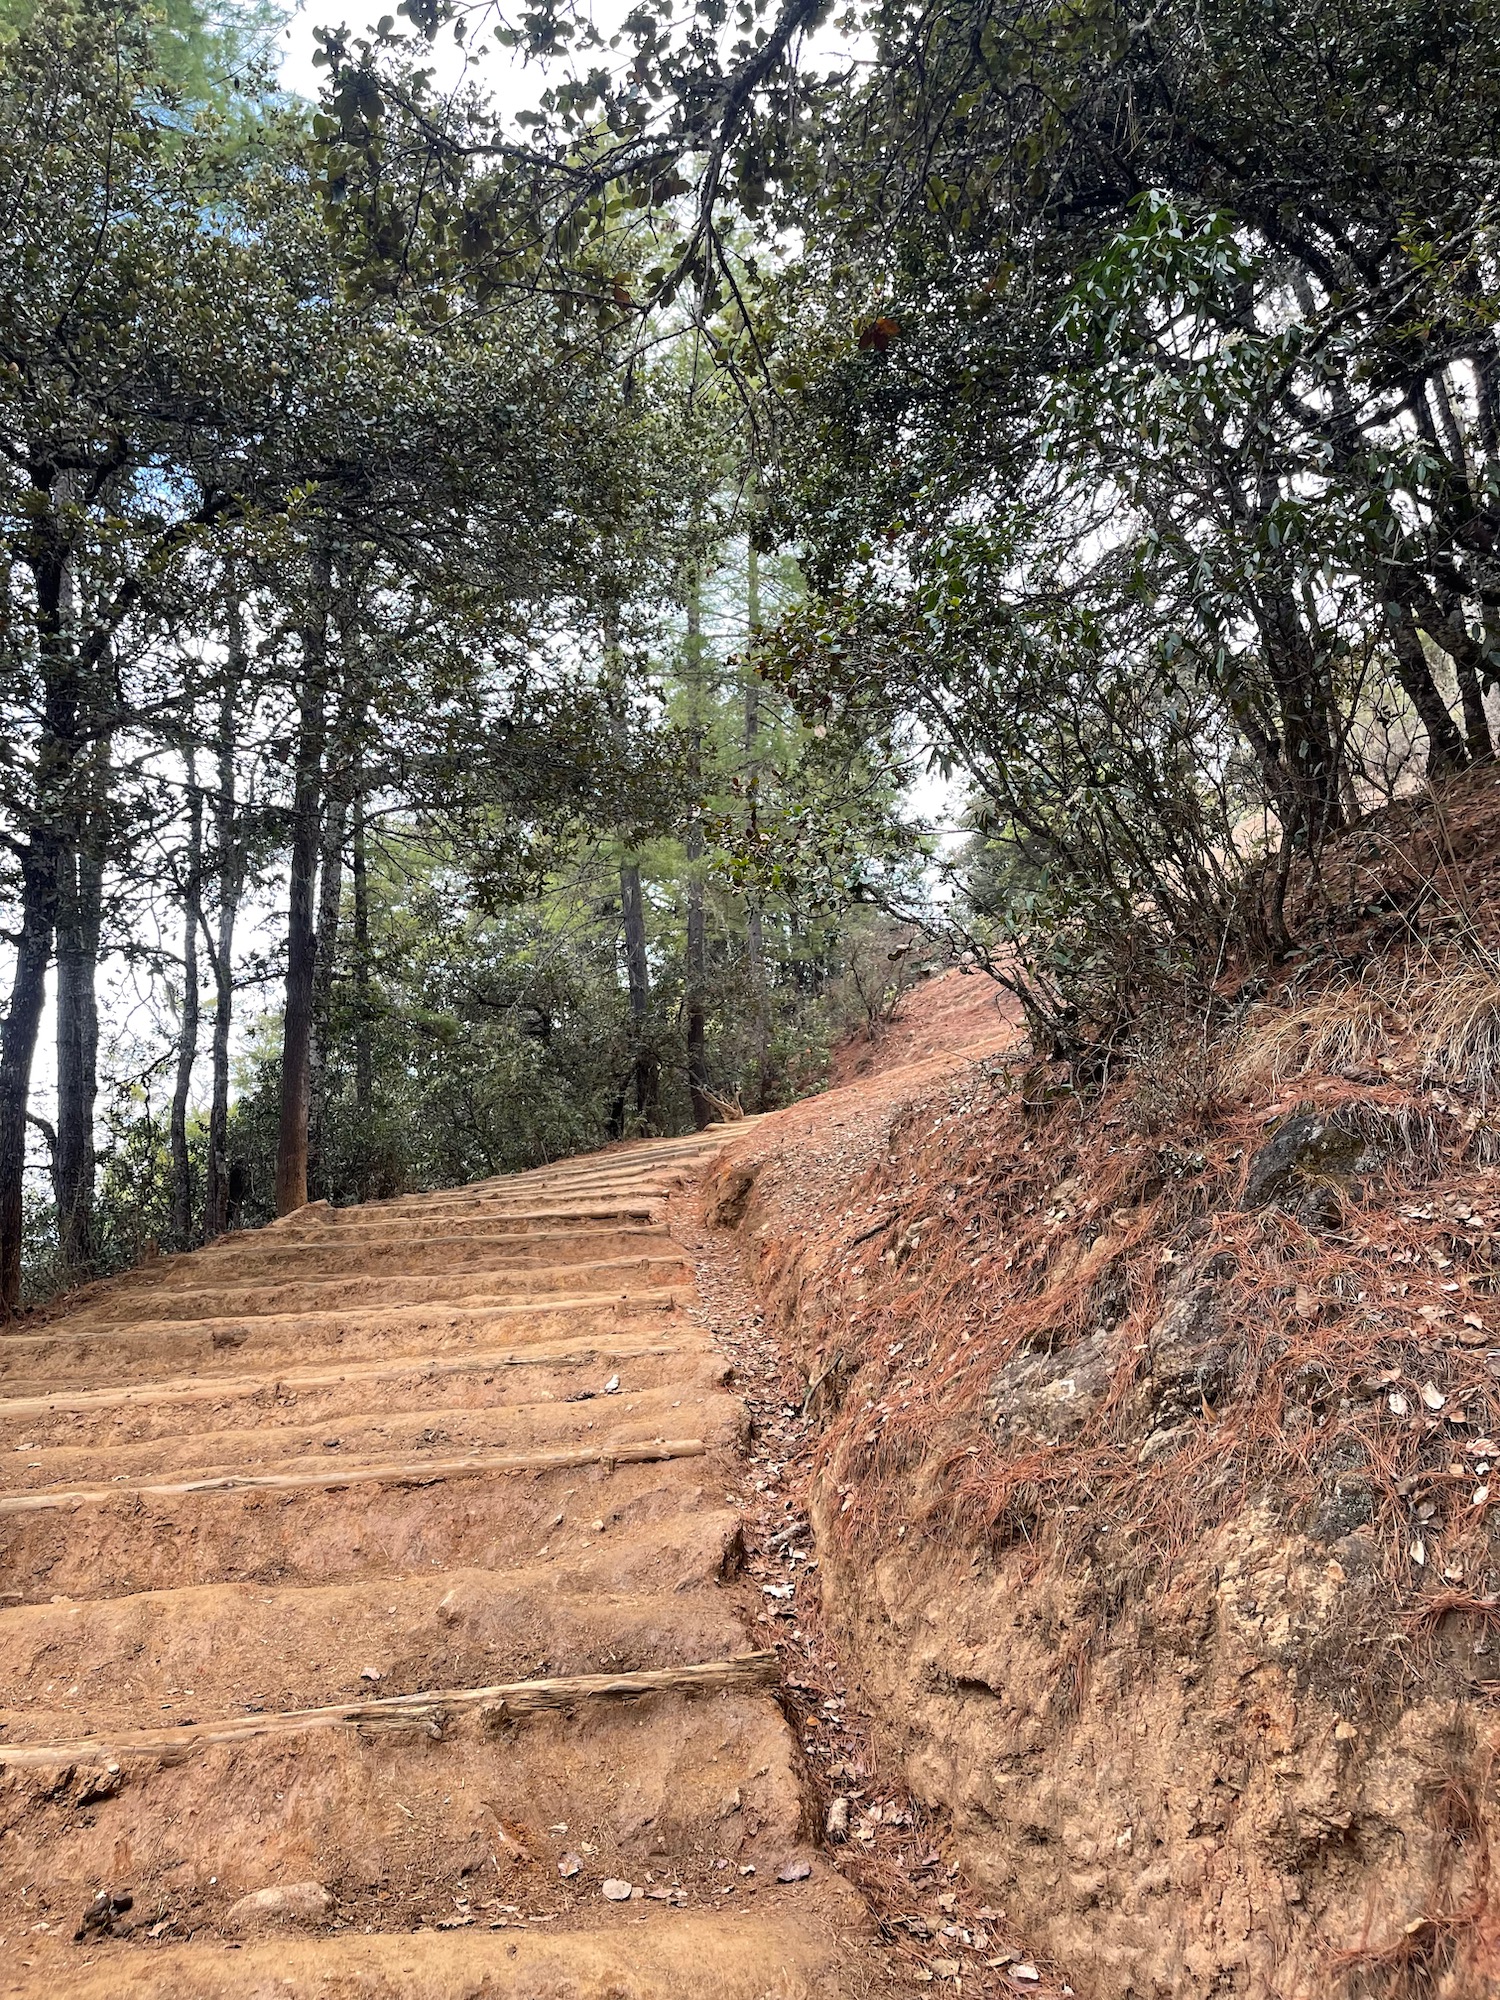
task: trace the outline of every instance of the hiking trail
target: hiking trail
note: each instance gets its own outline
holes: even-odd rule
[[[670,1192],[749,1128],[738,1124],[686,1139],[642,1142],[465,1188],[336,1210],[322,1204],[75,1294],[61,1314],[0,1341],[0,1965],[0,1992],[36,2000],[294,2000],[358,1994],[363,1999],[800,2000],[878,1986],[863,1900],[819,1854],[802,1757],[778,1701],[754,1584],[737,1580],[742,1546],[735,1483],[749,1424],[724,1355],[696,1311],[691,1259],[666,1222]]]

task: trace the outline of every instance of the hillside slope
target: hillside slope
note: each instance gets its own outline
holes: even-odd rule
[[[915,1066],[873,1064],[837,1092],[766,1122],[713,1171],[707,1213],[732,1230],[768,1318],[797,1353],[818,1432],[805,1466],[827,1624],[892,1770],[948,1829],[952,1854],[981,1893],[1095,2000],[1230,1993],[1289,2000],[1339,1993],[1469,1999],[1500,1982],[1500,1929],[1492,1900],[1500,1587],[1492,1493],[1500,1501],[1500,1315],[1500,977],[1488,891],[1500,856],[1495,776],[1488,772],[1423,817],[1369,823],[1334,853],[1304,950],[1255,981],[1230,982],[1213,1032],[1144,1050],[1101,1095],[1075,1096],[1064,1073],[1026,1064],[998,1020],[988,1045],[936,1052],[958,976],[913,995],[901,1053],[923,1051]]]

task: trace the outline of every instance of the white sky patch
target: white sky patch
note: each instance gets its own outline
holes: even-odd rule
[[[374,0],[303,0],[278,42],[281,56],[279,78],[283,89],[315,101],[326,78],[326,70],[315,64],[318,28],[347,28],[354,39],[371,38],[380,19],[395,16],[395,0],[376,5]],[[501,48],[490,35],[477,37],[471,50],[456,44],[451,27],[439,34],[433,46],[432,63],[437,85],[448,89],[466,73],[483,81],[505,113],[513,113],[535,101],[552,76],[564,73],[565,60],[549,70],[524,62],[518,52]],[[614,0],[612,4],[593,9],[593,19],[603,33],[612,35],[628,10],[628,0]],[[409,25],[398,17],[397,28]]]

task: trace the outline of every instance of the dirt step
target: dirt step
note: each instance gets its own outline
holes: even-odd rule
[[[408,1935],[310,1937],[294,1932],[232,1952],[210,1944],[103,1945],[87,1970],[79,1967],[76,1951],[55,1959],[62,1985],[10,1986],[10,1992],[69,1994],[72,2000],[245,2000],[251,1995],[286,2000],[486,2000],[769,2000],[835,2000],[868,1988],[844,1983],[864,1915],[853,1892],[825,1878],[778,1892],[761,1889],[752,1907],[746,1895],[711,1911],[676,1910],[649,1902],[600,1907],[595,1929],[531,1923],[511,1896],[516,1915],[499,1918],[505,1929],[424,1930]],[[38,1967],[49,1964],[47,1941],[26,1941]],[[437,1920],[453,1921],[451,1905]]]
[[[712,1394],[726,1382],[730,1370],[725,1360],[703,1347],[626,1339],[463,1354],[365,1362],[255,1374],[149,1379],[102,1388],[0,1399],[0,1451],[24,1459],[42,1449],[119,1446],[207,1431],[256,1429],[273,1449],[276,1435],[291,1427],[328,1424],[350,1414],[423,1412],[435,1423],[466,1412],[601,1393],[610,1376],[620,1375],[631,1395],[671,1387],[673,1398]]]
[[[75,1514],[51,1511],[0,1518],[0,1576],[26,1602],[56,1595],[83,1600],[223,1581],[303,1584],[465,1567],[506,1567],[537,1559],[543,1549],[562,1568],[583,1558],[553,1544],[553,1521],[575,1502],[593,1519],[606,1517],[620,1526],[619,1587],[634,1589],[644,1576],[669,1589],[700,1574],[702,1542],[711,1537],[727,1565],[737,1544],[737,1516],[715,1503],[724,1475],[704,1459],[605,1468],[601,1465],[519,1477],[451,1481],[417,1487],[369,1485],[281,1492],[252,1489],[159,1501],[122,1497],[87,1511],[85,1534]]]
[[[216,1929],[234,1898],[269,1882],[320,1880],[363,1922],[380,1912],[379,1892],[427,1906],[497,1889],[516,1872],[563,1896],[556,1860],[575,1851],[586,1865],[571,1894],[593,1893],[604,1878],[639,1879],[646,1867],[677,1871],[708,1893],[719,1858],[771,1870],[800,1833],[803,1808],[790,1737],[774,1699],[754,1694],[660,1694],[633,1703],[546,1710],[517,1722],[473,1722],[437,1739],[420,1727],[332,1728],[211,1747],[185,1760],[112,1760],[0,1772],[0,1807],[9,1835],[0,1848],[0,1896],[10,1903],[23,1883],[36,1886],[28,1905],[76,1919],[101,1883],[128,1886],[145,1903],[167,1895],[186,1921]]]
[[[608,1438],[596,1444],[519,1452],[478,1452],[462,1457],[394,1458],[294,1461],[282,1467],[224,1472],[212,1469],[176,1478],[139,1482],[117,1480],[107,1486],[0,1493],[0,1519],[55,1511],[72,1515],[82,1509],[147,1500],[170,1503],[258,1491],[275,1496],[340,1490],[356,1486],[418,1487],[464,1480],[525,1476],[598,1467],[612,1473],[618,1465],[702,1457],[710,1447],[701,1439],[630,1440]]]
[[[331,1311],[348,1307],[397,1306],[449,1301],[477,1306],[492,1301],[544,1300],[551,1294],[579,1295],[620,1294],[641,1285],[647,1289],[688,1282],[691,1269],[677,1253],[604,1259],[559,1266],[509,1267],[460,1272],[453,1275],[318,1278],[293,1276],[253,1285],[229,1277],[221,1286],[206,1282],[212,1275],[207,1263],[197,1268],[203,1282],[183,1287],[164,1284],[111,1297],[71,1319],[74,1330],[98,1330],[117,1323]]]
[[[722,1357],[690,1316],[691,1266],[660,1222],[664,1194],[717,1155],[745,1127],[639,1146],[478,1187],[335,1213],[324,1206],[80,1295],[69,1314],[0,1345],[0,1564],[11,1600],[0,1621],[0,1936],[9,1938],[0,1993],[94,2000],[499,2000],[835,2000],[863,1918],[859,1900],[811,1855],[800,1751],[767,1682],[775,1656],[746,1657],[760,1600],[735,1581],[742,1550],[733,1495],[744,1416]],[[231,1927],[230,1908],[246,1891],[323,1883],[331,1900],[309,1928],[266,1938]],[[101,1887],[133,1898],[128,1937],[69,1940]],[[668,1891],[675,1906],[603,1898],[607,1877]]]
[[[663,1314],[674,1313],[693,1296],[681,1286],[574,1297],[510,1300],[477,1307],[430,1305],[280,1313],[248,1318],[228,1315],[95,1326],[63,1321],[41,1333],[0,1337],[0,1381],[14,1379],[32,1387],[41,1372],[56,1385],[120,1380],[199,1359],[238,1372],[246,1360],[273,1361],[284,1354],[292,1363],[322,1349],[351,1359],[389,1357],[393,1349],[415,1353],[434,1348],[482,1350],[502,1339],[541,1346],[567,1337],[660,1328]]]
[[[237,1239],[189,1257],[161,1261],[150,1287],[131,1287],[126,1296],[264,1281],[287,1282],[395,1271],[411,1276],[562,1269],[643,1255],[680,1256],[665,1228],[643,1224],[637,1227],[539,1231],[506,1235],[492,1230],[461,1235],[428,1235],[415,1240],[400,1232],[380,1241],[315,1238],[293,1240]]]
[[[354,1409],[331,1424],[283,1424],[273,1428],[189,1429],[136,1443],[81,1444],[8,1453],[0,1461],[0,1509],[9,1495],[59,1488],[154,1484],[243,1472],[326,1472],[336,1481],[340,1468],[380,1459],[448,1462],[467,1455],[514,1454],[587,1446],[607,1449],[610,1439],[647,1440],[682,1432],[684,1397],[680,1383],[651,1391],[632,1385],[606,1397],[595,1382],[583,1400],[515,1400],[464,1411]],[[738,1399],[721,1395],[690,1398],[694,1437],[729,1438],[742,1418]]]
[[[519,1239],[535,1233],[603,1227],[625,1228],[652,1225],[659,1220],[660,1203],[613,1200],[601,1203],[537,1204],[476,1204],[472,1214],[460,1210],[427,1223],[414,1214],[371,1206],[328,1207],[316,1204],[264,1229],[237,1232],[219,1240],[223,1243],[271,1240],[280,1243],[308,1241],[347,1242],[425,1241],[430,1231],[462,1239],[472,1234],[488,1234]]]
[[[502,1571],[473,1569],[296,1588],[218,1584],[81,1603],[38,1603],[0,1613],[0,1758],[17,1743],[61,1743],[116,1727],[138,1729],[397,1696],[434,1688],[669,1667],[736,1655],[746,1649],[745,1632],[716,1576],[721,1549],[704,1542],[694,1588],[685,1590],[680,1556],[666,1590],[621,1590],[616,1579],[618,1538],[584,1513],[555,1529],[554,1548],[587,1555],[567,1570],[542,1563]]]

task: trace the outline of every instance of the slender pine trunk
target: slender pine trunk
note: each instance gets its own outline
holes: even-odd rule
[[[30,1078],[45,996],[46,972],[51,953],[56,901],[57,858],[54,846],[39,828],[28,841],[21,857],[21,926],[16,948],[9,1007],[0,1036],[0,1315],[12,1316],[20,1306],[24,1219],[24,1179]]]
[[[80,771],[88,768],[71,835],[59,857],[55,948],[56,996],[57,1116],[54,1177],[57,1196],[59,1250],[64,1267],[72,1277],[87,1277],[98,1267],[98,1249],[95,1210],[95,1114],[97,1094],[98,1011],[97,981],[110,776],[110,747],[106,738],[78,760]]]
[[[211,1046],[211,1091],[207,1137],[203,1224],[206,1242],[222,1234],[228,1225],[230,1186],[228,1151],[229,1054],[233,1007],[233,945],[243,874],[236,791],[236,705],[246,666],[241,606],[231,577],[227,613],[227,647],[217,726],[217,778],[213,814],[213,843],[217,861],[217,920],[209,946],[215,989],[215,1007]]]
[[[70,497],[67,476],[40,466],[31,475],[36,502],[23,559],[35,584],[35,626],[45,696],[34,771],[34,793],[19,859],[21,909],[9,1007],[0,1037],[0,1316],[19,1310],[24,1236],[24,1184],[30,1083],[45,996],[46,971],[53,947],[62,857],[76,812],[75,770],[79,749],[80,676],[74,642],[68,545],[58,505]]]
[[[619,866],[622,930],[630,1023],[632,1081],[637,1127],[647,1134],[657,1129],[659,1109],[659,1061],[650,1039],[651,982],[641,873],[638,860],[628,853]],[[627,722],[620,664],[617,606],[606,606],[603,623],[606,685],[609,691],[614,737],[622,762],[628,752]],[[618,1127],[624,1129],[623,1090],[618,1106]]]
[[[280,1114],[274,1203],[279,1217],[306,1205],[314,977],[316,956],[315,901],[320,839],[323,760],[327,723],[331,565],[325,550],[314,553],[311,599],[303,632],[303,655],[293,802]]]
[[[343,847],[348,807],[345,799],[331,795],[326,802],[320,869],[312,1002],[312,1027],[309,1054],[309,1120],[308,1159],[309,1185],[316,1196],[326,1195],[323,1152],[327,1107],[327,1057],[331,1031],[332,998],[343,890]]]
[[[659,1107],[659,1064],[650,1039],[651,987],[643,893],[639,863],[631,859],[620,864],[622,928],[631,1024],[633,1089],[638,1126],[645,1133],[656,1131]]]
[[[183,988],[177,1060],[169,1123],[169,1151],[171,1174],[171,1237],[175,1249],[186,1249],[191,1242],[193,1205],[187,1117],[193,1072],[197,1059],[200,1016],[198,942],[203,919],[202,896],[203,854],[203,797],[197,783],[195,750],[190,745],[187,756],[188,846],[183,898]]]
[[[372,1038],[372,997],[368,873],[363,773],[356,780],[352,811],[351,843],[353,976],[355,1009],[354,1034],[355,1060],[355,1098],[362,1150],[367,1152],[370,1125],[374,1108],[374,1072]],[[367,1169],[363,1174],[362,1192],[368,1194],[370,1179]]]
[[[769,1007],[760,889],[753,882],[746,892],[747,975],[750,989],[751,1017],[751,1047],[754,1081],[751,1108],[764,1111],[771,1093]],[[752,658],[747,664],[744,685],[744,746],[747,788],[753,825],[757,808],[760,771],[760,680]],[[747,550],[747,618],[750,649],[756,644],[761,628],[759,557],[752,538]]]
[[[685,653],[690,703],[687,758],[687,774],[690,799],[685,841],[687,872],[687,900],[685,958],[686,1070],[694,1126],[701,1131],[712,1121],[713,1109],[709,1100],[706,1052],[706,1007],[707,959],[703,864],[706,846],[703,828],[703,656],[701,570],[695,557],[688,577]]]

